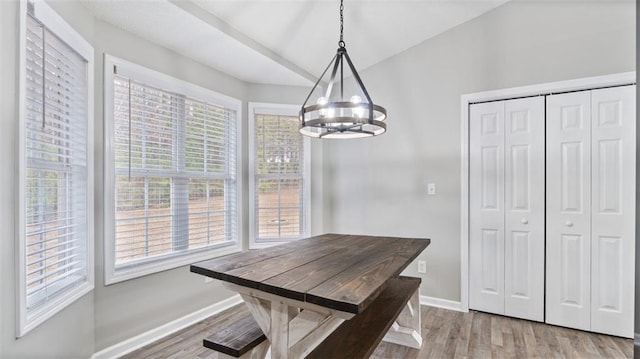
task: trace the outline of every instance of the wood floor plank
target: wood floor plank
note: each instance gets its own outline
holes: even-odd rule
[[[503,318],[495,316],[497,317],[491,317],[491,345],[493,346],[497,346],[502,347],[503,345],[502,328],[502,319]]]
[[[523,332],[523,337],[528,358],[529,357],[536,358],[541,356],[539,352],[539,348],[532,328],[532,322],[525,321],[521,321]]]
[[[525,343],[524,334],[521,326],[519,321],[510,321],[512,331],[513,335],[514,345],[514,350],[515,356],[523,358],[527,356],[526,346]]]
[[[451,320],[444,320],[442,321],[449,324],[449,326],[447,335],[447,339],[444,345],[445,350],[442,357],[450,358],[455,357],[456,353],[456,347],[458,342],[459,334],[461,328],[462,318],[462,313],[456,313]],[[442,309],[439,311],[443,311],[444,315],[447,315],[446,311]]]
[[[436,359],[449,358],[459,359],[490,358],[552,358],[567,359],[571,358],[614,359],[633,358],[633,340],[587,332],[472,311],[468,313],[456,312],[433,307],[421,306],[423,346],[420,350],[412,349],[389,343],[382,342],[370,357],[374,359],[421,359],[432,358]],[[202,347],[202,339],[209,334],[207,328],[212,325],[208,318],[200,322],[122,357],[126,359],[153,359],[184,358],[214,359],[218,356],[215,352]],[[501,343],[494,338],[498,329],[502,334]],[[536,348],[530,346],[535,342]]]

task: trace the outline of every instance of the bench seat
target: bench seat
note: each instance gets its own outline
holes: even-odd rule
[[[208,329],[213,334],[203,340],[203,345],[208,348],[235,358],[239,358],[248,353],[264,342],[267,349],[268,343],[265,335],[255,321],[245,304],[241,303],[222,312],[216,315],[216,320],[214,325]]]
[[[376,349],[407,304],[409,300],[417,291],[421,282],[421,278],[403,277],[397,277],[389,280],[380,294],[364,311],[351,319],[344,322],[307,356],[307,358],[325,359],[329,358],[333,359],[346,358],[353,359],[368,358]]]

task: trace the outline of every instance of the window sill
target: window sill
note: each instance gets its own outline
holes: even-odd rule
[[[179,256],[169,257],[161,257],[147,261],[125,265],[119,268],[109,268],[105,273],[105,285],[109,285],[133,279],[176,268],[198,262],[242,251],[240,242],[226,244],[216,248],[200,251]]]
[[[303,239],[309,237],[306,235],[302,235],[304,236],[290,238],[274,239],[262,239],[258,240],[252,239],[249,246],[249,249],[259,249],[266,248],[287,243]]]

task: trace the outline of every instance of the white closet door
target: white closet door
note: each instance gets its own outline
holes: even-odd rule
[[[590,248],[591,244],[590,235],[591,230],[590,209],[591,175],[590,161],[591,113],[590,91],[547,96],[546,117],[546,201],[546,322],[586,330],[590,330],[590,277],[591,263]]]
[[[626,86],[592,91],[592,190],[591,194],[592,202],[591,244],[592,248],[591,309],[591,330],[626,337],[633,337],[634,293],[635,213],[635,173],[636,153],[635,136],[636,130],[635,101],[635,86]]]
[[[545,173],[544,150],[545,127],[544,96],[505,101],[505,108],[505,281],[505,315],[532,320],[544,321],[544,258],[545,254],[544,221],[544,207]]]
[[[504,102],[498,102],[470,105],[470,246],[470,275],[469,304],[470,308],[504,315]]]

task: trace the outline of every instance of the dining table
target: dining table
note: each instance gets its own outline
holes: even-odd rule
[[[363,312],[381,293],[389,279],[396,278],[430,243],[430,239],[328,233],[256,250],[250,250],[208,260],[191,265],[191,271],[221,281],[224,286],[239,294],[271,344],[271,358],[303,358],[344,322]],[[418,324],[407,330],[396,332],[407,337],[392,342],[417,348],[421,346],[421,337],[418,312]]]

